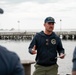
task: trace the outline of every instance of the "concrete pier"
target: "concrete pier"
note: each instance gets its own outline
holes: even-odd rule
[[[29,40],[33,39],[33,38],[37,32],[31,32],[33,31],[29,32],[28,31],[24,32],[17,32],[13,31],[15,32],[11,31],[7,31],[9,32],[0,32],[0,40]],[[55,31],[56,34],[63,40],[76,40],[76,31]]]

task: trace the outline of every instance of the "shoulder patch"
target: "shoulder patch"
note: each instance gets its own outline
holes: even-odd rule
[[[56,43],[56,39],[52,39],[51,42],[54,46]]]

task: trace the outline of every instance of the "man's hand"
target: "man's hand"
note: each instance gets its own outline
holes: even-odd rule
[[[34,47],[32,49],[32,54],[37,54],[36,45],[34,45]]]
[[[65,57],[65,54],[61,53],[59,57],[62,59]]]

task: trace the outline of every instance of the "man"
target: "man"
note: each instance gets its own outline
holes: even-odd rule
[[[3,14],[4,12],[2,8],[0,8],[0,14]]]
[[[72,62],[73,62],[72,74],[72,75],[76,75],[76,48],[75,46],[73,54],[73,58]]]
[[[44,24],[45,30],[38,33],[37,33],[31,42],[29,48],[29,52],[32,54],[37,54],[36,57],[36,61],[35,70],[33,74],[34,75],[57,75],[58,71],[57,58],[57,51],[59,54],[59,56],[62,60],[64,58],[65,54],[64,53],[64,49],[61,42],[60,38],[53,32],[55,21],[53,17],[47,17],[44,22]]]
[[[2,46],[0,46],[0,75],[26,75],[24,73],[24,69],[17,54],[8,50],[8,49]],[[0,14],[3,14],[3,11],[0,7]]]
[[[23,66],[22,66],[19,58],[17,54],[13,52],[8,51],[5,47],[0,46],[0,75],[24,75],[24,70]]]

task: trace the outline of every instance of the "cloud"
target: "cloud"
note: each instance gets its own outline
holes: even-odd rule
[[[45,0],[43,3],[43,0],[39,1],[40,0],[32,0],[32,1],[30,0],[26,1],[28,0],[22,1],[24,0],[17,0],[19,1],[15,0],[8,0],[9,1],[11,1],[11,3],[7,2],[8,1],[6,0],[5,1],[3,0],[0,2],[0,6],[3,7],[5,13],[4,14],[2,17],[3,17],[3,21],[1,22],[7,21],[5,22],[8,26],[9,24],[11,25],[7,27],[12,27],[12,25],[17,28],[18,27],[13,25],[17,25],[17,21],[20,20],[20,22],[23,26],[24,29],[24,27],[26,28],[30,28],[30,24],[32,24],[31,26],[32,28],[36,27],[35,28],[41,24],[42,24],[44,19],[48,16],[53,16],[56,20],[56,24],[60,24],[59,23],[59,20],[62,19],[62,22],[66,22],[64,23],[63,24],[67,23],[65,24],[73,23],[72,22],[74,21],[70,19],[76,19],[74,18],[76,15],[75,16],[76,10],[76,1],[68,0],[47,0],[47,3]],[[56,28],[60,27],[57,25]],[[68,23],[68,20],[70,20],[70,22]],[[6,25],[4,23],[0,23],[2,24]],[[38,27],[41,28],[41,27],[42,26]]]
[[[7,1],[5,2],[12,3],[16,3],[27,2],[31,2],[44,3],[54,3],[59,1],[61,0],[6,0]],[[5,0],[1,0],[1,1],[5,1]]]

